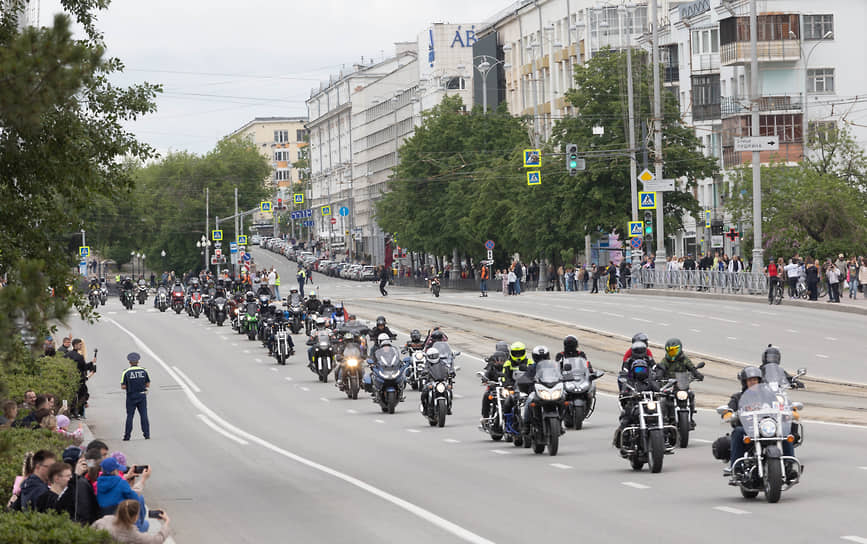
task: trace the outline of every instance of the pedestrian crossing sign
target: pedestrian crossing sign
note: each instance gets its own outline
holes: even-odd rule
[[[272,205],[270,201],[263,201],[261,202],[260,203],[260,210],[267,213],[272,211]]]
[[[639,202],[639,209],[645,210],[652,209],[656,209],[656,192],[638,192]]]
[[[524,152],[524,167],[531,168],[537,168],[541,166],[541,150],[537,149],[525,149]]]
[[[323,216],[327,216],[331,215],[331,207],[326,205],[321,207],[321,215]]]
[[[629,237],[643,237],[644,231],[644,221],[631,221],[628,223],[629,229]]]
[[[304,202],[304,197],[303,193],[296,193],[298,194],[294,194],[294,203],[299,204],[303,204]]]
[[[711,226],[711,210],[705,210],[704,214],[705,216],[705,228],[710,230]]]
[[[213,230],[212,233],[212,239],[215,241],[222,241],[223,237],[223,231],[221,230]]]
[[[242,246],[247,244],[248,240],[247,235],[240,235],[238,236],[238,240],[237,244]]]
[[[534,185],[541,185],[541,171],[527,171],[527,184],[531,186]]]
[[[90,250],[89,246],[80,246],[79,249],[79,255],[82,259],[83,258],[89,257],[90,251]]]

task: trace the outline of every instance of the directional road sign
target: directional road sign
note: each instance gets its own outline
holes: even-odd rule
[[[247,235],[239,235],[238,238],[238,244],[243,246],[247,244],[248,243],[248,239]]]
[[[321,215],[323,216],[327,216],[331,215],[331,207],[327,205],[321,207]]]
[[[638,192],[639,204],[639,209],[645,210],[652,209],[656,209],[656,192]]]
[[[89,257],[90,253],[90,247],[88,246],[79,246],[79,255],[82,259],[83,258]]]
[[[487,250],[493,250],[495,246],[495,244],[493,240],[487,240],[484,245]]]
[[[642,237],[644,234],[644,221],[631,221],[628,223],[629,229],[629,237]]]
[[[212,233],[212,240],[217,241],[222,241],[223,239],[223,231],[221,230],[213,230]]]
[[[344,217],[349,215],[349,208],[345,206],[343,206],[339,208],[339,215]]]
[[[541,165],[541,150],[537,149],[524,149],[524,167],[531,168],[539,168]]]
[[[537,185],[541,184],[541,171],[527,171],[527,184],[531,186],[533,185]]]
[[[644,183],[653,182],[651,181],[655,180],[655,175],[648,169],[644,169],[638,176],[638,180]]]
[[[269,201],[263,201],[261,202],[260,203],[260,210],[267,213],[272,211],[272,203]]]
[[[779,140],[778,136],[766,136],[762,137],[734,137],[734,150],[737,152],[750,152],[775,150],[779,150]]]
[[[294,194],[294,203],[299,204],[303,204],[304,200],[304,195],[301,193],[298,193]]]
[[[302,223],[302,225],[308,227],[313,227],[314,225],[314,221],[312,220],[307,220]]]
[[[642,246],[643,241],[642,238],[631,238],[630,240],[630,244],[633,249],[640,249]]]
[[[251,256],[249,253],[244,253],[244,254],[242,257],[244,261],[250,261],[252,257]]]
[[[660,180],[656,180],[645,182],[643,182],[643,188],[647,191],[661,192],[668,191],[675,191],[675,179],[662,179]]]

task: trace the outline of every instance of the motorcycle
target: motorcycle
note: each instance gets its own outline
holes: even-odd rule
[[[293,334],[298,334],[301,330],[303,326],[304,308],[303,304],[300,300],[291,300],[286,303],[289,315],[289,326]]]
[[[124,289],[121,294],[121,300],[124,307],[128,310],[132,310],[134,305],[134,297],[133,293],[131,289]]]
[[[137,290],[137,299],[139,304],[145,304],[147,300],[148,291],[148,287],[145,285],[138,285]]]
[[[511,398],[516,398],[521,394],[497,381],[488,381],[483,371],[479,371],[475,374],[480,377],[487,390],[488,400],[492,401],[488,417],[481,420],[481,430],[489,434],[492,440],[499,441],[505,436],[507,441],[511,441],[519,448],[522,444],[522,438],[519,424],[517,424],[513,414],[505,411],[504,403]]]
[[[319,381],[327,384],[328,378],[328,374],[334,369],[334,352],[332,344],[331,333],[327,330],[316,331],[315,336],[308,340],[307,344],[313,346],[312,355],[312,360],[310,364],[311,371],[318,375]]]
[[[156,298],[156,305],[157,309],[161,312],[165,312],[169,306],[167,293],[164,288],[159,287],[155,296]]]
[[[362,364],[363,356],[362,347],[354,341],[350,341],[344,345],[343,353],[337,357],[338,367],[336,379],[339,375],[338,388],[345,392],[347,397],[354,400],[358,398],[358,393],[362,386],[363,380],[363,369]]]
[[[570,357],[563,360],[564,402],[564,422],[566,427],[577,430],[581,429],[584,421],[590,417],[595,409],[596,399],[596,387],[593,382],[604,375],[603,371],[589,372],[586,359],[582,357]]]
[[[792,409],[799,410],[803,407],[802,403],[795,402],[788,406],[767,383],[759,383],[748,389],[742,394],[739,401],[735,424],[739,424],[744,428],[745,454],[732,464],[732,479],[729,485],[738,485],[744,498],[754,498],[764,491],[767,502],[775,503],[780,500],[782,491],[787,490],[798,483],[803,472],[803,468],[797,457],[782,455],[782,441],[795,442],[791,430],[793,415]],[[721,406],[717,410],[721,416],[731,411],[728,406]]]
[[[422,384],[422,375],[425,363],[424,349],[419,349],[403,348],[401,352],[404,353],[410,353],[409,357],[404,358],[404,363],[408,365],[406,372],[407,381],[413,390],[418,390]]]
[[[213,301],[212,307],[213,309],[213,322],[218,326],[222,326],[225,321],[227,317],[226,306],[226,299],[221,296],[217,296]]]
[[[259,319],[258,312],[258,305],[254,302],[248,302],[245,306],[245,312],[241,319],[240,334],[246,334],[249,340],[255,340],[258,330],[258,323]]]
[[[171,307],[178,315],[183,310],[184,300],[184,292],[180,288],[176,289],[173,289],[171,293]]]
[[[438,298],[440,294],[441,287],[440,278],[434,278],[430,280],[430,289],[434,296]]]
[[[672,425],[667,425],[664,420],[661,402],[663,397],[659,392],[647,391],[639,392],[629,384],[625,378],[618,379],[626,390],[631,390],[631,394],[627,391],[620,396],[636,399],[635,408],[638,422],[623,429],[619,438],[620,457],[629,459],[633,470],[641,470],[646,462],[652,473],[658,473],[662,470],[664,454],[673,453],[677,439],[677,429]]]
[[[101,305],[105,305],[107,301],[108,297],[108,290],[105,284],[105,280],[102,280],[101,285],[99,289],[99,300]]]
[[[694,428],[692,421],[692,407],[689,396],[690,383],[695,379],[690,372],[677,372],[673,381],[663,387],[661,391],[667,395],[665,402],[665,417],[667,422],[677,428],[678,440],[678,446],[683,449],[688,447],[690,431]],[[696,365],[696,369],[703,368],[706,363],[702,362]]]
[[[274,323],[272,332],[273,336],[273,344],[271,345],[271,349],[279,365],[285,365],[287,359],[292,353],[288,340],[290,334],[285,320],[281,319]]]
[[[190,296],[189,309],[190,307],[190,315],[194,317],[194,318],[198,318],[202,311],[203,305],[202,298],[202,294],[198,291],[192,291],[189,296]]]
[[[550,457],[558,454],[559,444],[559,438],[562,433],[562,415],[564,407],[564,385],[559,367],[554,361],[544,360],[536,363],[534,390],[535,394],[530,397],[527,424],[534,453],[542,454],[547,446]]]
[[[89,303],[92,308],[97,308],[100,304],[100,296],[98,291],[94,289],[89,291],[88,298]]]
[[[442,356],[434,363],[427,362],[420,377],[422,381],[419,410],[427,419],[430,426],[444,427],[447,414],[451,414],[453,395],[453,371],[447,358]]]
[[[405,383],[405,378],[398,350],[391,346],[386,346],[375,351],[372,362],[370,362],[373,399],[375,403],[379,404],[383,413],[393,414],[398,403],[402,400]]]

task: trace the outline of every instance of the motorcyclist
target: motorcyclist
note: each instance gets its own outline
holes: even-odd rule
[[[629,357],[623,361],[620,372],[618,377],[628,377],[630,371],[633,363],[638,360],[645,361],[651,370],[652,374],[655,366],[653,359],[645,343],[639,341],[635,341],[627,352]],[[621,392],[623,391],[624,387],[622,383],[618,380],[618,384]]]
[[[730,437],[730,464],[723,472],[725,476],[732,476],[732,469],[734,462],[745,455],[745,446],[744,441],[745,431],[739,420],[732,417],[738,413],[740,397],[748,389],[758,385],[764,381],[762,370],[754,366],[747,366],[738,375],[741,385],[741,391],[731,395],[728,405],[729,411],[723,415],[723,419],[730,422],[733,428]],[[782,448],[783,456],[794,456],[794,445],[783,439]],[[791,478],[792,474],[787,476]]]
[[[762,355],[762,362],[760,368],[762,370],[764,378],[765,367],[770,364],[781,365],[781,353],[779,349],[771,344],[768,344]],[[783,370],[786,378],[792,388],[799,389],[804,389],[804,384],[799,380]]]
[[[275,326],[268,329],[268,337],[266,338],[266,342],[269,352],[269,356],[272,356],[276,350],[277,346],[276,339],[277,325],[289,322],[284,313],[284,312],[274,306],[271,306],[271,312],[275,315],[274,320]],[[289,350],[287,357],[295,354],[294,346],[294,342],[291,334],[286,334],[287,343]]]
[[[269,301],[272,296],[271,291],[266,283],[262,283],[257,290],[256,295],[257,299],[260,296],[265,295],[269,297]]]
[[[309,363],[308,365],[312,370],[314,363],[313,352],[316,339],[322,331],[327,331],[327,323],[323,317],[317,317],[314,321],[314,327],[306,344],[310,346],[308,349],[308,359]]]
[[[308,334],[309,334],[311,327],[311,319],[313,314],[319,314],[321,307],[321,302],[317,297],[315,290],[311,290],[309,295],[305,303],[305,328]],[[303,298],[303,289],[299,292]]]
[[[633,362],[628,373],[624,378],[626,382],[621,388],[620,401],[622,410],[619,421],[619,426],[615,432],[613,443],[615,447],[620,447],[620,437],[623,429],[634,423],[637,417],[637,400],[631,396],[636,392],[653,391],[659,392],[658,383],[653,379],[651,366],[648,361],[638,359]]]
[[[410,338],[405,344],[402,351],[405,353],[410,353],[418,350],[423,349],[424,345],[421,338],[421,332],[417,329],[413,329],[410,333]]]
[[[322,304],[320,310],[320,314],[327,318],[325,319],[330,319],[335,310],[334,306],[329,298],[322,299]]]
[[[683,350],[682,342],[676,338],[670,338],[665,345],[665,357],[658,363],[656,377],[659,379],[671,379],[676,377],[676,373],[681,372],[688,372],[698,381],[702,381],[704,378],[703,374],[699,371],[685,354]],[[691,428],[695,427],[694,417],[695,407],[694,392],[690,389],[688,393],[691,411],[690,416]]]
[[[91,278],[89,285],[89,290],[92,291],[97,291],[101,288],[100,283],[98,279],[95,276]]]
[[[369,338],[374,342],[375,350],[380,347],[378,343],[382,334],[386,334],[389,339],[395,339],[396,335],[391,331],[387,325],[386,318],[383,316],[377,316],[374,328],[369,331]]]
[[[526,346],[521,342],[515,342],[509,346],[509,358],[505,363],[503,368],[505,383],[509,385],[517,385],[520,390],[525,393],[529,393],[532,385],[532,380],[521,380],[522,384],[516,384],[516,380],[514,376],[514,371],[519,370],[525,373],[525,377],[529,378],[533,378],[535,369],[533,362],[529,360],[526,354]],[[527,376],[532,373],[533,376]]]
[[[621,370],[628,372],[631,367],[631,363],[635,360],[638,360],[633,355],[632,351],[635,343],[638,342],[643,343],[646,351],[646,355],[643,359],[652,364],[654,362],[653,355],[649,348],[649,340],[647,334],[640,332],[634,335],[631,340],[631,347],[625,353],[623,357],[624,368]]]
[[[483,370],[484,378],[491,382],[501,382],[504,380],[503,373],[503,367],[509,356],[507,351],[496,350],[491,356],[486,358],[486,365]],[[482,422],[490,416],[490,407],[493,401],[490,397],[493,386],[488,385],[485,389],[483,393],[481,414]]]
[[[435,326],[429,333],[425,341],[425,349],[433,346],[437,342],[447,342],[448,338],[439,326]]]
[[[134,284],[132,279],[128,276],[127,276],[123,278],[122,283],[122,289],[125,291],[132,291],[134,288]]]
[[[531,410],[533,404],[536,397],[536,391],[532,389],[524,405],[523,417],[522,420],[524,423],[522,430],[523,434],[528,435],[530,430],[529,425],[530,419],[532,415]],[[535,377],[535,369],[537,364],[542,361],[550,360],[550,351],[546,346],[540,345],[534,347],[531,354],[532,358],[532,365],[534,377]],[[561,432],[565,432],[565,428],[563,425],[561,417]]]
[[[593,369],[589,359],[583,351],[579,349],[579,342],[576,336],[572,335],[567,335],[563,341],[563,351],[557,354],[555,360],[560,363],[561,373],[563,370],[563,359],[577,357],[584,358],[586,361],[588,372],[592,373]]]

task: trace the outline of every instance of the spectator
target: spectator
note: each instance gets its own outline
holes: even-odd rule
[[[800,273],[800,267],[794,259],[790,259],[789,264],[785,266],[785,272],[789,286],[789,298],[792,299],[796,298],[797,286]]]
[[[521,283],[524,277],[524,268],[520,261],[516,261],[514,266],[515,280],[515,290],[514,295],[521,295]]]
[[[587,292],[588,288],[588,284],[590,279],[590,272],[585,265],[582,265],[581,270],[581,274],[582,290]]]
[[[267,276],[267,282],[272,298],[277,298],[276,291],[276,273],[273,266]]]
[[[35,407],[27,415],[22,418],[15,420],[12,424],[13,427],[30,428],[38,426],[43,418],[50,413],[48,408],[49,404],[49,400],[47,395],[38,395],[35,400]]]
[[[833,303],[840,303],[840,278],[841,274],[836,264],[829,260],[826,265],[826,275],[828,286],[828,295],[829,299],[828,302]]]
[[[10,427],[17,416],[18,418],[18,406],[14,400],[3,401],[3,415],[0,415],[0,426],[6,425]]]
[[[123,466],[113,457],[108,457],[101,462],[102,474],[98,477],[96,498],[100,508],[100,512],[103,516],[114,514],[119,503],[126,499],[136,500],[141,506],[137,520],[135,524],[139,531],[146,532],[148,528],[148,523],[144,516],[144,500],[141,495],[132,490],[128,482],[120,476],[118,472],[126,472],[127,467]]]
[[[507,276],[508,282],[508,295],[516,295],[516,288],[517,276],[514,269],[514,265],[508,272]]]
[[[46,512],[50,510],[58,510],[58,500],[65,490],[72,476],[72,471],[69,465],[61,460],[50,465],[47,472],[47,477],[48,489],[38,497],[35,503],[35,510],[41,512]]]
[[[24,400],[20,406],[19,405],[19,410],[27,410],[32,411],[36,409],[35,403],[36,405],[37,394],[32,390],[26,390],[24,396]]]
[[[47,483],[49,470],[56,460],[55,454],[47,450],[39,450],[31,457],[25,460],[25,464],[30,463],[29,466],[26,466],[24,472],[30,475],[21,484],[20,502],[21,510],[25,510],[35,509],[37,502],[43,494],[49,491]]]
[[[141,518],[142,508],[137,500],[124,500],[117,507],[115,514],[106,516],[98,520],[91,526],[95,529],[107,531],[115,541],[122,543],[141,544],[161,544],[169,535],[169,527],[170,519],[164,512],[158,517],[162,523],[159,533],[153,534],[143,534],[135,529],[136,520]]]
[[[72,418],[84,418],[86,405],[89,398],[89,392],[86,383],[89,378],[95,373],[95,363],[93,360],[89,363],[85,362],[86,350],[83,340],[77,338],[72,340],[72,349],[65,356],[75,362],[80,375],[79,380],[79,387],[75,398],[73,402],[72,413]]]
[[[43,346],[43,357],[50,357],[55,356],[57,352],[53,338],[49,335],[45,340]]]
[[[98,516],[98,505],[93,487],[85,477],[88,468],[87,461],[80,448],[76,446],[69,446],[63,452],[62,457],[65,463],[74,468],[72,476],[67,486],[67,492],[61,494],[58,503],[58,509],[67,512],[74,521],[87,525],[96,520]]]
[[[779,281],[779,274],[776,263],[775,263],[773,258],[771,258],[767,267],[766,272],[768,279],[769,288],[768,297],[769,304],[773,304],[774,292],[775,287]]]
[[[857,299],[857,293],[859,289],[858,268],[859,270],[858,260],[853,256],[847,264],[846,272],[849,290],[849,298],[853,299]]]
[[[808,261],[805,272],[806,274],[806,282],[809,294],[809,300],[814,301],[818,300],[819,265],[819,261],[815,259],[812,263]]]
[[[590,273],[592,278],[593,283],[592,285],[591,294],[598,293],[598,281],[600,276],[601,268],[597,267],[596,263],[593,263],[591,269]]]
[[[56,432],[62,436],[68,439],[76,445],[80,445],[83,440],[83,432],[81,424],[79,424],[78,429],[72,432],[67,431],[70,421],[68,417],[61,414],[56,417]]]
[[[858,273],[858,280],[864,291],[864,295],[867,296],[867,258],[862,258],[861,261]]]
[[[65,355],[72,349],[72,337],[70,332],[67,336],[62,339],[62,345],[58,349],[58,351]]]

